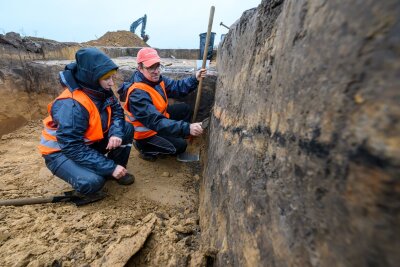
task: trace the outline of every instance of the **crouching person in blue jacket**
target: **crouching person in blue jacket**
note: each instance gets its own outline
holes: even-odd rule
[[[137,55],[138,71],[134,72],[130,82],[126,82],[118,91],[121,101],[126,101],[124,107],[127,114],[127,118],[134,126],[134,144],[140,153],[139,155],[143,160],[154,161],[158,155],[176,155],[182,153],[186,150],[187,144],[184,138],[188,137],[189,135],[198,136],[202,134],[203,130],[200,123],[190,123],[192,111],[188,105],[184,103],[179,103],[168,106],[168,98],[176,98],[184,96],[195,90],[198,84],[198,79],[206,77],[206,69],[202,69],[196,72],[196,75],[180,80],[174,80],[161,75],[161,71],[160,58],[156,50],[152,48],[142,48]]]
[[[128,173],[126,168],[132,144],[133,128],[129,123],[125,122],[123,110],[111,89],[114,84],[113,80],[118,67],[107,55],[95,48],[84,48],[77,51],[75,56],[76,62],[69,64],[59,75],[61,84],[65,90],[48,106],[49,116],[44,119],[44,129],[42,133],[39,149],[45,160],[46,165],[52,173],[70,184],[77,192],[87,195],[100,191],[108,178],[115,179],[119,184],[128,185],[134,183],[134,176]]]

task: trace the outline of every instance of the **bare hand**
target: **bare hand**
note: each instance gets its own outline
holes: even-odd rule
[[[203,132],[203,128],[201,127],[201,123],[194,123],[190,124],[190,134],[193,136],[198,136],[202,134]]]
[[[120,178],[127,174],[127,170],[122,166],[121,165],[117,165],[117,166],[111,175],[117,179],[121,179]]]
[[[106,148],[106,149],[110,150],[118,147],[122,144],[122,139],[118,137],[113,136],[111,137],[110,138],[108,144]]]
[[[196,72],[196,79],[199,80],[200,80],[200,78],[202,79],[206,77],[207,71],[206,69],[200,69],[200,70]]]

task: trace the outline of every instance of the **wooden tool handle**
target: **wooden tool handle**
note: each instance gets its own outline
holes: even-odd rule
[[[212,27],[215,8],[214,6],[211,6],[209,18],[208,28],[207,32],[205,45],[202,62],[202,69],[206,68],[206,63],[208,51],[208,47],[210,39],[211,31]],[[196,119],[198,111],[201,98],[202,82],[203,80],[204,79],[200,77],[199,83],[198,85],[196,99],[193,116],[192,121],[192,122],[196,122]]]
[[[69,192],[64,192],[64,195],[54,196],[45,197],[29,198],[10,199],[6,200],[0,200],[0,206],[19,206],[35,204],[52,203],[60,202],[75,201],[73,200],[80,198],[76,195],[74,195],[74,191],[67,191]]]
[[[51,203],[53,201],[53,197],[44,197],[42,198],[26,198],[16,199],[0,200],[0,206],[21,206],[25,205],[34,204]]]

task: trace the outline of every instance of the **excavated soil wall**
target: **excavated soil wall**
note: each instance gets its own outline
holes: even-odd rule
[[[218,51],[218,76],[214,107],[209,132],[208,150],[200,199],[200,220],[204,249],[207,253],[209,263],[219,266],[397,266],[400,261],[399,247],[400,175],[400,75],[400,2],[395,0],[379,1],[264,0],[257,9],[247,11],[228,33]]]
[[[35,60],[73,59],[76,51],[82,46],[77,43],[60,43],[50,40],[30,38],[22,38],[19,34],[13,33],[9,33],[5,35],[0,35],[0,98],[3,99],[0,109],[0,136],[10,132],[22,126],[29,120],[43,117],[46,111],[47,105],[53,98],[53,93],[57,90],[52,85],[53,79],[57,80],[56,74],[41,66],[37,69],[31,62]]]

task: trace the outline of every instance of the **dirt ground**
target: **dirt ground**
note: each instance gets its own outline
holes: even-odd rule
[[[148,162],[138,158],[138,153],[133,148],[127,169],[136,176],[136,182],[130,186],[122,186],[113,181],[107,181],[105,188],[108,196],[101,201],[78,207],[71,203],[54,203],[19,206],[0,206],[0,266],[122,266],[130,259],[126,266],[200,266],[202,259],[198,242],[199,237],[198,198],[198,185],[201,178],[200,164],[178,162],[174,157],[159,159],[155,162]],[[69,185],[51,174],[46,167],[37,149],[42,127],[39,120],[29,122],[21,128],[1,137],[0,144],[0,199],[7,199],[58,195],[71,189]],[[199,146],[203,140],[197,140],[192,146]]]

